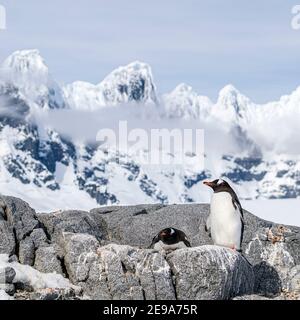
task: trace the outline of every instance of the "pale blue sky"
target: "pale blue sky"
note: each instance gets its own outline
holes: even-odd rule
[[[44,57],[54,77],[61,83],[67,83],[77,80],[82,80],[97,83],[116,67],[137,60],[145,61],[152,66],[154,77],[160,93],[170,91],[181,82],[186,82],[201,94],[207,95],[215,100],[219,91],[224,85],[231,83],[257,103],[275,99],[284,94],[289,93],[300,85],[300,30],[296,31],[291,28],[291,9],[299,0],[205,0],[153,0],[149,1],[137,0],[53,0],[49,1],[31,0],[0,0],[7,10],[7,31],[0,31],[0,61],[16,49],[38,48]]]

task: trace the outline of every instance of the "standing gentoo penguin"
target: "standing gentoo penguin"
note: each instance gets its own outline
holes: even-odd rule
[[[187,238],[187,237],[184,232],[174,228],[166,228],[158,233],[153,239],[150,248],[152,248],[156,250],[166,250],[166,251],[179,249],[189,247],[191,247],[191,245]]]
[[[204,182],[204,184],[212,188],[214,192],[211,200],[210,213],[206,223],[206,231],[209,232],[214,244],[231,248],[234,250],[241,251],[241,246],[244,228],[243,211],[239,200],[235,192],[227,182],[221,179],[218,179],[211,182]]]

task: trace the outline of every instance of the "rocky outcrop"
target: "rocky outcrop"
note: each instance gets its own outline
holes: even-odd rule
[[[246,259],[240,254],[225,248],[214,246],[202,246],[186,250],[178,250],[169,255],[168,260],[175,278],[175,282],[177,293],[177,298],[181,300],[225,300],[248,293],[253,292],[254,284],[254,275],[252,267]]]
[[[0,254],[8,254],[10,255],[15,253],[15,249],[16,243],[15,245],[15,240],[12,227],[9,225],[7,221],[1,220],[1,214],[0,217],[0,236],[1,234],[0,241]]]
[[[2,196],[0,203],[0,257],[4,255],[10,262],[0,266],[0,274],[13,274],[13,270],[22,266],[29,268],[31,274],[39,273],[39,277],[59,277],[53,282],[66,285],[58,288],[50,280],[33,289],[28,279],[22,283],[22,278],[7,280],[5,275],[0,278],[1,290],[17,299],[102,299],[146,300],[227,299],[297,299],[300,294],[300,228],[289,226],[283,226],[262,220],[245,211],[245,229],[243,245],[243,255],[226,248],[214,246],[204,230],[205,221],[209,212],[209,206],[199,204],[166,206],[162,205],[142,205],[126,207],[117,206],[97,208],[89,212],[79,211],[60,211],[49,214],[37,213],[20,199]],[[154,235],[163,228],[170,226],[181,229],[188,235],[193,248],[177,250],[171,253],[159,252],[148,248]]]
[[[297,270],[300,263],[300,228],[291,226],[280,225],[260,219],[248,212],[245,212],[245,227],[243,243],[243,253],[246,259],[252,264],[255,277],[254,291],[265,296],[274,296],[279,294],[282,290],[288,290],[292,289],[291,282],[296,282],[291,279],[291,270]],[[201,204],[195,204],[191,205],[174,205],[166,206],[158,205],[123,207],[108,207],[91,210],[90,215],[103,217],[107,226],[107,232],[109,240],[116,243],[145,247],[150,243],[153,236],[155,234],[164,227],[172,226],[181,229],[189,236],[192,246],[196,247],[211,244],[211,240],[204,231],[205,224],[209,211],[209,205]]]
[[[65,240],[65,248],[68,252],[65,257],[65,264],[72,282],[82,287],[87,295],[94,299],[98,299],[105,300],[110,299],[119,300],[166,299],[170,300],[175,299],[175,292],[172,280],[171,270],[166,260],[160,253],[149,250],[137,249],[129,246],[111,245],[100,247],[93,237],[85,235],[77,235],[67,234]]]

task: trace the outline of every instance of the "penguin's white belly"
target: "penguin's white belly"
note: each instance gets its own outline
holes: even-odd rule
[[[181,241],[175,244],[170,245],[166,244],[161,241],[155,243],[154,248],[156,250],[173,250],[187,248],[183,241]]]
[[[214,244],[234,248],[240,251],[240,245],[242,228],[242,224],[239,210],[233,206],[232,199],[231,195],[227,192],[221,192],[217,193],[214,193],[211,202],[211,211],[210,215],[211,231],[211,236]]]

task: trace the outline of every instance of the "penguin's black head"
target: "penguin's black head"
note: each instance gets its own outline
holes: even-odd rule
[[[231,189],[230,185],[224,180],[220,179],[216,179],[216,180],[210,182],[206,181],[202,183],[212,188],[214,191],[214,192],[223,190],[227,190]]]
[[[165,229],[161,231],[160,230],[159,237],[165,242],[167,242],[172,239],[176,238],[177,234],[176,229],[172,228],[167,228]]]

